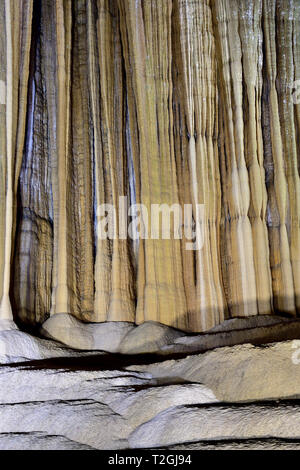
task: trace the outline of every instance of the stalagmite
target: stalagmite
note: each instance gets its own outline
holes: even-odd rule
[[[51,331],[51,321],[69,318],[66,324],[85,322],[129,322],[139,324],[152,321],[187,331],[206,331],[229,318],[281,313],[295,316],[300,309],[300,110],[297,82],[300,78],[300,5],[295,0],[35,0],[0,0],[0,220],[0,320],[10,326],[13,318],[21,325],[39,326],[49,318],[47,328]],[[114,227],[108,237],[99,236],[109,208],[113,209]],[[170,237],[162,238],[170,222]]]

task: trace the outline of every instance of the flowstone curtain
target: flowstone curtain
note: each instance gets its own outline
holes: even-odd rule
[[[127,321],[139,323],[152,320],[189,331],[205,331],[229,317],[276,313],[295,315],[300,311],[300,103],[298,88],[300,84],[300,2],[295,0],[0,0],[0,169],[1,173],[0,236],[0,318],[14,318],[30,325],[42,323],[50,314],[69,313],[84,321]],[[201,221],[202,246],[195,250],[187,250],[187,236],[177,237],[171,226],[171,238],[153,237],[133,237],[98,238],[97,227],[101,219],[99,205],[110,204],[118,211],[125,195],[128,206],[141,205],[150,213],[154,204],[189,206],[195,222],[199,204],[205,207]],[[114,227],[120,232],[122,224],[117,216]]]
[[[1,0],[0,5],[0,125],[0,215],[1,224],[0,239],[0,257],[1,261],[0,270],[0,318],[6,320],[12,320],[12,312],[9,297],[11,275],[13,277],[11,270],[15,233],[17,191],[20,168],[23,154],[27,103],[27,92],[29,68],[29,55],[31,39],[32,0],[17,1],[9,0]]]

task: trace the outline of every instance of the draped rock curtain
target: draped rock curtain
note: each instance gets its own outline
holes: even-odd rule
[[[9,298],[12,260],[15,234],[16,206],[18,182],[23,153],[26,121],[28,79],[29,69],[29,55],[31,39],[31,27],[33,2],[29,0],[19,1],[1,0],[0,5],[0,115],[0,196],[1,200],[0,209],[1,230],[0,235],[0,257],[1,261],[0,270],[0,319],[9,320],[13,317]]]
[[[11,318],[33,325],[42,323],[50,314],[69,313],[84,321],[127,321],[139,323],[152,320],[189,331],[204,331],[230,317],[275,313],[295,315],[300,311],[300,108],[293,98],[293,86],[300,77],[300,3],[295,0],[0,0],[0,121],[1,216],[0,249],[0,319]],[[102,239],[97,238],[98,206],[106,202],[118,208],[120,196],[128,196],[128,204],[144,204],[150,213],[152,204],[192,204],[194,218],[197,204],[204,204],[205,214],[202,223],[204,242],[201,250],[186,251],[186,239]]]

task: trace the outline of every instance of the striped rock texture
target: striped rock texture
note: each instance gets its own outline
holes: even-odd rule
[[[203,332],[232,317],[245,317],[278,312],[295,316],[300,310],[300,111],[294,84],[300,77],[300,4],[298,0],[75,0],[0,0],[0,319],[9,322],[12,318],[26,325],[41,325],[51,314],[70,314],[86,322],[121,321],[140,324],[152,320],[185,331]],[[203,247],[198,250],[186,250],[186,238],[156,239],[98,239],[96,228],[100,218],[97,207],[107,202],[119,209],[120,196],[128,196],[128,204],[144,204],[150,213],[152,204],[191,204],[195,219],[198,204],[204,204],[205,210],[202,221]]]

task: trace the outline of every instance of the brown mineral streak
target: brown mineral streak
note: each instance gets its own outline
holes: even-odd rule
[[[31,30],[32,1],[18,1],[4,0],[3,5],[3,10],[1,32],[5,37],[1,43],[6,45],[6,50],[1,53],[6,74],[4,81],[6,89],[5,104],[5,120],[3,119],[4,134],[2,138],[6,145],[2,147],[3,154],[1,158],[3,166],[0,171],[3,175],[2,200],[3,208],[2,229],[4,233],[1,239],[2,246],[1,254],[3,267],[1,277],[1,288],[0,318],[7,319],[12,319],[12,312],[9,298],[13,242],[14,238],[16,195],[16,187],[19,175],[20,163],[24,141],[28,73]]]
[[[57,164],[56,171],[53,172],[53,177],[57,186],[57,192],[53,193],[54,203],[54,211],[57,210],[57,229],[54,240],[54,256],[57,264],[56,275],[56,279],[53,279],[53,298],[52,313],[59,313],[63,312],[70,313],[70,302],[67,281],[67,198],[66,190],[67,174],[67,133],[69,124],[68,120],[69,114],[67,107],[68,103],[69,84],[67,80],[66,57],[66,49],[67,15],[64,11],[63,0],[56,0],[55,5],[56,9],[55,13],[56,33],[57,63],[56,78],[57,96],[56,107],[57,119],[56,136]]]
[[[11,319],[13,314],[25,323],[40,324],[51,314],[69,313],[84,321],[126,321],[138,323],[153,320],[187,331],[206,331],[227,318],[280,312],[295,315],[300,309],[300,105],[293,102],[292,93],[295,80],[300,80],[300,4],[295,0],[43,0],[0,0],[0,188],[2,229],[0,233],[0,319]],[[150,216],[152,204],[191,204],[194,218],[198,204],[204,204],[205,212],[201,227],[204,238],[202,250],[186,251],[187,239],[123,239],[103,240],[97,237],[98,206],[107,202],[119,210],[119,196],[128,196],[128,203],[144,204]]]
[[[124,106],[124,92],[122,86],[122,62],[118,10],[116,1],[98,0],[98,7],[99,20],[97,25],[99,57],[100,79],[102,143],[103,159],[109,169],[108,178],[110,182],[111,199],[102,202],[111,202],[118,213],[119,207],[119,197],[126,194],[126,185],[127,157],[125,149],[124,126],[125,111]],[[131,270],[127,240],[114,239],[111,248],[112,252],[108,275],[110,276],[110,284],[109,301],[107,306],[106,319],[112,321],[118,321],[120,314],[125,321],[134,321],[133,277]],[[118,217],[115,229],[119,232]],[[113,83],[115,88],[111,87]]]

